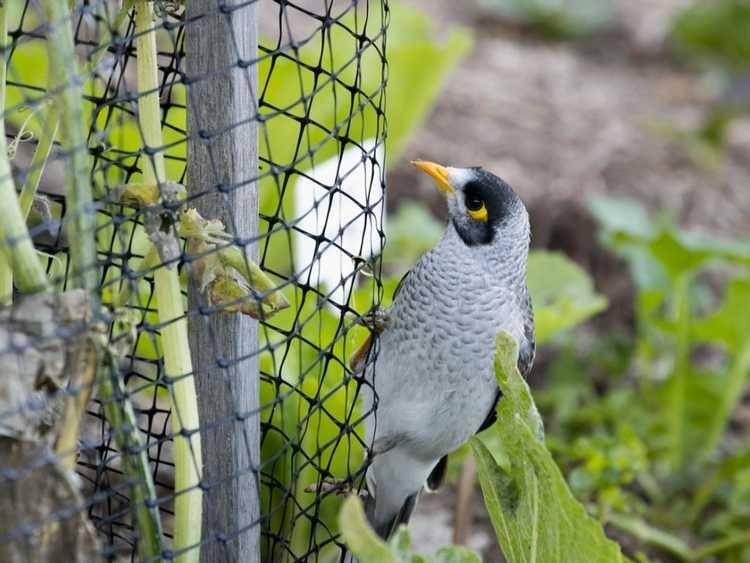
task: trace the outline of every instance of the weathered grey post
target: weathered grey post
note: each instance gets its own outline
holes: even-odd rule
[[[254,120],[258,75],[255,66],[244,64],[257,56],[256,5],[245,0],[187,0],[185,41],[188,102],[188,189],[191,196],[203,195],[191,202],[205,218],[222,218],[230,232],[245,240],[257,232],[258,214],[256,185],[249,182],[258,172],[257,129]],[[252,469],[259,463],[259,387],[257,355],[258,339],[257,322],[244,315],[219,313],[199,314],[198,307],[206,302],[197,293],[195,282],[190,285],[190,340],[198,396],[203,452],[203,481],[212,487],[204,493],[202,562],[259,562],[259,525],[251,525],[259,519],[258,480]]]

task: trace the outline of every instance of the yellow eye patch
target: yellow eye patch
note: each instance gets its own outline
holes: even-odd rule
[[[467,208],[467,213],[472,219],[483,222],[487,222],[488,218],[488,211],[483,201],[480,206],[476,209]]]

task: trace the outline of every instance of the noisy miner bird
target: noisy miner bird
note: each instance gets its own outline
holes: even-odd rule
[[[436,489],[445,475],[448,454],[494,421],[499,393],[493,367],[496,334],[503,329],[519,342],[518,367],[524,376],[529,372],[535,353],[534,325],[526,278],[530,231],[527,209],[508,183],[482,168],[449,168],[431,162],[417,161],[412,163],[432,177],[446,195],[449,219],[442,240],[413,266],[399,284],[391,306],[383,317],[382,330],[377,336],[379,349],[376,361],[366,374],[365,413],[375,407],[375,416],[367,417],[366,442],[372,444],[372,459],[366,474],[368,492],[366,511],[371,524],[381,537],[388,538],[400,523],[407,523],[422,488]],[[365,358],[363,350],[352,359],[354,366]]]

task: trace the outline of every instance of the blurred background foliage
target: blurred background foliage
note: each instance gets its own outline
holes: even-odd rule
[[[651,24],[647,2],[567,0],[479,0],[471,3],[475,15],[458,19],[478,33],[475,71],[462,70],[430,118],[437,122],[408,145],[425,152],[449,130],[459,141],[432,150],[445,160],[463,142],[473,147],[460,154],[492,154],[493,138],[511,153],[496,157],[519,182],[512,182],[531,207],[533,243],[540,247],[530,256],[528,280],[535,306],[540,352],[529,382],[546,427],[546,443],[574,494],[632,559],[642,561],[750,562],[750,418],[748,390],[750,363],[750,202],[746,197],[750,171],[746,164],[750,98],[750,4],[745,0],[700,0],[665,3],[652,19],[662,18],[660,34],[643,41],[638,33]],[[543,63],[539,50],[560,49],[568,58],[555,59],[579,73],[588,58],[597,71],[585,74],[586,80],[638,80],[635,69],[666,76],[654,88],[667,88],[667,100],[678,109],[663,115],[639,116],[641,132],[670,151],[662,170],[647,162],[599,179],[597,170],[585,170],[593,179],[567,175],[554,186],[524,192],[524,177],[530,173],[524,148],[536,119],[555,119],[550,107],[538,108],[546,86],[554,97],[556,82],[539,82],[542,92],[524,105],[530,113],[513,116],[482,106],[460,108],[462,95],[477,103],[459,84],[475,86],[489,79],[504,48],[514,63],[527,53]],[[387,272],[398,274],[431,245],[441,229],[425,208],[444,218],[438,199],[407,184],[420,178],[400,169],[392,176],[409,187],[389,183],[400,199],[389,203],[388,244],[382,260]],[[451,455],[449,501],[424,497],[411,534],[418,552],[433,553],[437,534],[419,526],[420,517],[434,527],[459,528],[468,446]],[[483,528],[495,542],[488,518],[479,509],[471,511],[472,533],[460,540],[477,546],[485,561],[514,561],[475,539]],[[694,195],[689,189],[673,197],[667,166],[679,177],[696,176],[701,202],[726,200],[727,205],[686,211]],[[664,192],[648,198],[617,183],[625,177],[665,176]],[[557,160],[571,155],[553,139],[536,162],[550,163],[551,175],[567,173]],[[496,427],[479,436],[500,467],[509,465]],[[515,89],[524,64],[500,66],[519,72],[516,76],[498,76],[492,83]],[[734,206],[742,220],[723,225],[720,210]],[[592,126],[586,141],[591,145],[607,143],[603,133]],[[438,13],[456,15],[460,12],[445,6]],[[718,225],[715,235],[702,225]],[[500,164],[493,171],[505,175]]]
[[[565,40],[589,35],[603,30],[615,24],[614,2],[610,0],[481,0],[491,13],[516,25],[522,26],[545,38]]]
[[[576,497],[603,523],[629,556],[642,561],[714,561],[744,563],[750,561],[750,407],[746,380],[750,367],[750,240],[746,233],[698,234],[679,218],[628,197],[597,196],[584,198],[580,210],[596,222],[590,237],[599,250],[626,267],[604,275],[561,244],[531,253],[528,280],[534,303],[540,354],[530,383],[546,427],[546,443]],[[262,337],[296,330],[311,344],[280,348],[261,357],[261,372],[283,374],[284,386],[261,378],[261,402],[270,406],[264,418],[284,433],[266,435],[262,455],[280,490],[291,490],[298,503],[263,490],[263,511],[273,511],[273,529],[289,529],[288,553],[305,553],[314,521],[335,531],[341,498],[329,494],[313,514],[307,512],[315,497],[304,489],[319,479],[310,460],[339,478],[355,472],[363,460],[363,446],[353,437],[337,442],[341,421],[357,426],[355,384],[333,390],[345,375],[348,358],[367,333],[357,328],[352,338],[342,339],[338,315],[321,305],[314,293],[285,293],[293,306],[274,317]],[[656,59],[690,74],[709,91],[696,126],[670,122],[666,142],[678,153],[686,147],[728,159],[728,136],[733,124],[746,120],[750,97],[750,3],[746,0],[698,0],[674,11]],[[389,34],[387,172],[404,159],[440,152],[439,140],[419,131],[426,117],[439,121],[444,115],[428,113],[472,48],[472,31],[451,25],[445,34],[428,14],[392,2]],[[490,19],[533,34],[536,41],[584,42],[604,33],[604,46],[622,41],[621,2],[589,0],[481,0],[479,30]],[[402,273],[441,237],[442,222],[430,213],[431,201],[417,190],[402,198],[404,174],[392,174],[389,186],[395,192],[388,203],[387,244],[380,261],[385,276],[381,288],[362,275],[349,303],[363,314],[379,296],[386,307]],[[374,134],[378,115],[370,108],[350,105],[339,83],[324,85],[310,108],[290,108],[317,78],[284,59],[272,70],[268,59],[259,65],[259,81],[269,105],[261,111],[306,111],[327,128],[351,114],[351,126]],[[40,93],[14,84],[45,86],[47,59],[42,39],[20,43],[9,72],[6,102],[8,129],[19,141],[41,132],[46,107],[31,113],[26,105]],[[276,125],[261,141],[261,157],[312,167],[307,151],[320,145],[317,159],[335,155],[341,146],[322,132],[297,142],[297,122]],[[142,139],[133,115],[109,106],[89,122],[103,156],[134,161]],[[270,215],[279,207],[292,217],[294,190],[285,188],[296,179],[268,169],[261,187],[261,212]],[[345,63],[352,49],[351,36],[333,28],[326,48],[315,42],[302,47],[301,58],[328,67]],[[175,85],[164,130],[166,143],[176,142],[185,128],[185,90]],[[292,240],[282,234],[270,236],[266,261],[280,277],[290,274]],[[364,91],[374,90],[382,78],[365,56],[361,74],[350,64],[341,75],[342,82],[360,80]],[[607,297],[614,276],[628,278],[633,290],[615,303]],[[454,483],[470,454],[466,447],[452,455],[450,473]],[[319,373],[303,372],[321,348],[330,360]],[[491,428],[480,437],[489,450],[501,455],[497,432]],[[143,338],[137,355],[155,358],[158,342]],[[311,401],[326,397],[326,414],[292,391],[297,384]],[[84,85],[93,100],[105,86],[93,79]],[[180,182],[177,164],[167,158],[167,177]],[[482,119],[464,107],[454,107],[463,119]],[[112,185],[127,179],[110,177],[106,183],[94,176],[95,186]],[[169,147],[170,155],[184,157],[183,142]],[[121,168],[101,166],[97,174],[121,174]],[[746,171],[733,180],[748,188],[750,179]],[[301,449],[289,449],[289,436],[300,438]],[[487,520],[475,515],[476,528],[488,528]],[[10,29],[19,17],[10,2]],[[703,173],[680,161],[687,175]],[[538,221],[531,226],[535,234],[547,226]],[[489,548],[484,560],[499,560]],[[110,236],[106,228],[99,231],[103,241]],[[57,272],[66,268],[61,254]]]

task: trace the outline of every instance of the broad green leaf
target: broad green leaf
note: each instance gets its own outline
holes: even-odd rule
[[[702,440],[693,439],[690,443],[695,447],[702,448],[706,454],[711,454],[720,441],[721,436],[741,399],[747,384],[747,379],[750,372],[750,305],[750,278],[737,278],[730,283],[723,303],[714,313],[705,319],[696,323],[692,328],[695,336],[708,342],[724,344],[728,354],[728,369],[715,378],[715,399],[707,406],[704,424],[698,427],[702,434]],[[694,393],[687,398],[699,404],[705,404],[707,395]],[[690,417],[691,426],[696,426],[696,420]]]
[[[475,553],[465,547],[457,546],[450,546],[439,549],[433,556],[430,561],[433,563],[481,563],[481,558]]]
[[[643,206],[632,199],[610,196],[598,195],[590,198],[587,202],[587,207],[589,211],[597,220],[606,233],[611,232],[620,232],[645,238],[651,237],[654,231],[654,227]]]
[[[343,540],[354,555],[363,563],[397,563],[397,559],[392,550],[386,543],[381,540],[368,524],[361,502],[356,496],[352,496],[343,503],[339,517],[339,523]]]
[[[544,251],[534,251],[529,255],[527,282],[534,308],[537,342],[542,343],[555,334],[573,327],[606,308],[607,302],[605,298],[595,292],[590,276],[573,262],[561,254]]]
[[[750,278],[738,278],[731,281],[727,289],[726,297],[719,309],[706,318],[695,323],[693,327],[693,332],[699,339],[715,343],[724,343],[731,352],[739,353],[748,346],[750,338]]]
[[[475,553],[463,547],[457,546],[450,546],[441,548],[432,556],[421,556],[413,553],[409,533],[406,527],[400,527],[388,543],[379,538],[368,524],[360,499],[355,496],[350,496],[342,505],[339,517],[339,523],[344,541],[351,552],[362,563],[481,563],[480,557]]]
[[[498,382],[504,396],[499,405],[497,425],[511,461],[510,473],[497,466],[489,450],[477,438],[471,441],[477,462],[479,478],[487,507],[505,557],[509,563],[543,562],[548,563],[579,561],[608,563],[625,561],[619,546],[606,537],[600,524],[587,515],[582,505],[575,500],[553,459],[541,440],[541,421],[526,383],[516,368],[517,344],[507,333],[499,333],[497,339],[497,347],[495,365]]]
[[[750,241],[746,239],[728,240],[712,237],[702,233],[678,230],[666,217],[652,223],[642,205],[632,200],[598,196],[588,201],[588,207],[603,229],[603,242],[608,246],[628,260],[633,270],[634,277],[639,286],[645,288],[665,287],[664,274],[672,281],[683,275],[693,273],[710,261],[721,260],[750,265]]]

